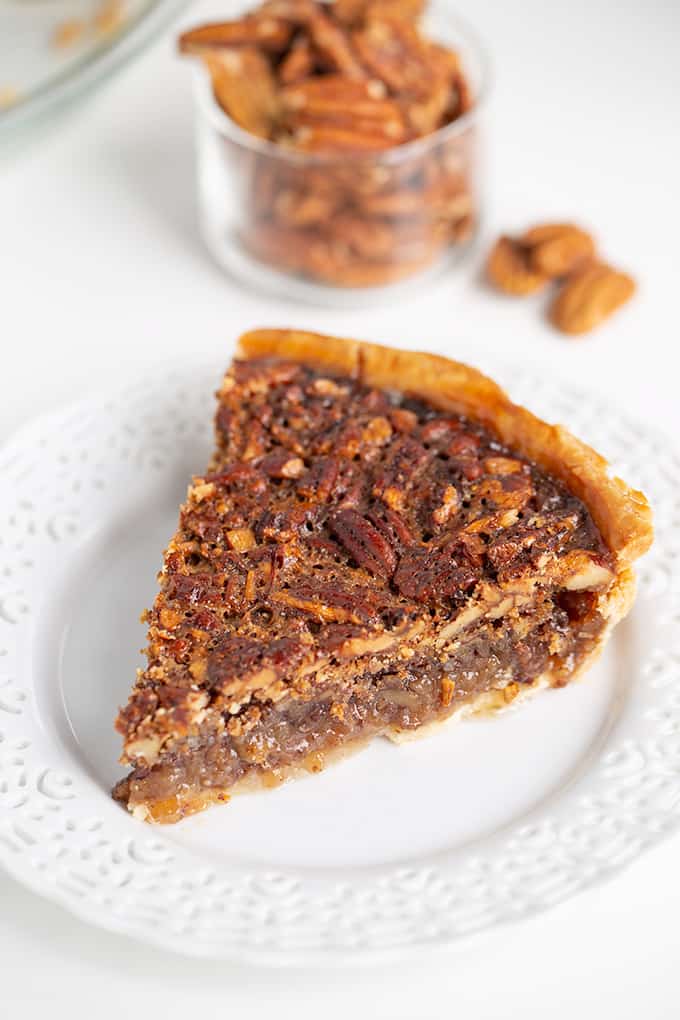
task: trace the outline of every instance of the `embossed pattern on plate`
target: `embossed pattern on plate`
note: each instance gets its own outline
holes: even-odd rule
[[[437,852],[418,851],[407,864],[386,860],[363,867],[308,867],[224,859],[181,837],[184,822],[174,833],[137,823],[110,801],[94,766],[74,746],[58,683],[60,646],[52,636],[60,594],[68,588],[75,568],[100,540],[148,499],[172,500],[173,479],[197,467],[210,445],[211,394],[224,365],[163,370],[107,399],[84,403],[27,426],[0,454],[3,497],[0,518],[0,860],[17,879],[92,923],[185,953],[283,965],[376,958],[446,943],[537,913],[609,877],[680,824],[680,592],[677,585],[680,548],[680,458],[664,438],[622,416],[597,397],[513,370],[493,369],[515,397],[550,420],[561,420],[611,459],[616,471],[648,493],[656,514],[657,541],[639,569],[639,596],[632,618],[645,641],[631,644],[629,677],[615,687],[608,725],[567,779],[530,810],[476,838]],[[304,791],[313,812],[315,780],[308,781]],[[75,676],[69,682],[92,685],[92,676]],[[223,807],[212,814],[218,820],[231,809]]]

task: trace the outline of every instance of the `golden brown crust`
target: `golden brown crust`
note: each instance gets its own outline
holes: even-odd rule
[[[619,572],[649,549],[653,538],[651,509],[644,495],[608,473],[606,460],[560,425],[550,425],[514,403],[497,384],[474,368],[438,355],[395,349],[375,344],[326,336],[305,331],[263,329],[248,332],[240,338],[236,356],[249,359],[275,356],[317,366],[358,379],[371,386],[402,391],[428,401],[440,408],[464,414],[490,428],[504,444],[516,450],[565,483],[570,490],[586,504],[606,544],[615,557]]]

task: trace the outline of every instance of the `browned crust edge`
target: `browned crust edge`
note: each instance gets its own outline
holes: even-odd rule
[[[300,362],[346,375],[378,388],[398,390],[424,399],[442,409],[464,414],[490,428],[504,444],[516,450],[565,483],[570,490],[586,504],[607,546],[615,557],[618,569],[622,570],[647,551],[653,540],[652,513],[646,497],[620,479],[609,474],[607,461],[593,449],[576,438],[564,426],[548,424],[517,404],[493,381],[474,368],[438,355],[392,348],[376,344],[295,330],[261,329],[244,333],[238,342],[236,357],[248,359],[275,356]]]

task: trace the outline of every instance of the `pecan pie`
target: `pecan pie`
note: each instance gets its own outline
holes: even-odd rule
[[[216,452],[205,474],[194,479],[165,556],[156,603],[148,614],[148,662],[116,724],[125,739],[123,760],[132,770],[113,792],[139,818],[168,823],[227,798],[234,789],[256,781],[271,786],[300,770],[318,771],[332,754],[381,734],[397,741],[450,716],[500,707],[541,686],[563,686],[590,663],[634,599],[633,561],[651,544],[650,510],[644,496],[607,474],[606,461],[559,426],[549,426],[512,402],[497,385],[473,369],[443,358],[292,331],[265,330],[246,334],[218,393]]]

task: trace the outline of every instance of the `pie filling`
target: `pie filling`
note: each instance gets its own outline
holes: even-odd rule
[[[142,813],[158,821],[174,821],[205,806],[206,799],[226,800],[225,792],[247,777],[257,779],[264,786],[276,786],[295,768],[315,773],[322,769],[327,755],[378,735],[395,736],[450,717],[466,705],[489,711],[507,706],[529,685],[549,670],[551,682],[558,685],[566,679],[565,663],[594,647],[605,623],[597,613],[576,627],[570,627],[566,612],[557,606],[552,616],[520,639],[511,623],[479,626],[441,657],[424,654],[403,663],[384,663],[375,672],[362,672],[349,682],[327,686],[312,701],[289,698],[265,706],[255,726],[237,735],[226,733],[190,738],[151,768],[138,768],[118,786],[115,795],[132,808],[143,806]],[[489,692],[497,692],[498,698],[489,698]]]
[[[585,505],[557,480],[499,442],[488,428],[424,402],[287,360],[235,361],[219,393],[217,452],[204,477],[193,480],[177,531],[167,549],[156,602],[149,614],[148,663],[117,723],[132,773],[115,788],[114,796],[143,817],[170,822],[228,796],[233,785],[253,778],[272,786],[298,768],[317,772],[330,754],[379,734],[395,737],[459,712],[504,705],[541,679],[562,686],[598,648],[607,625],[605,604],[616,579],[613,561]]]

